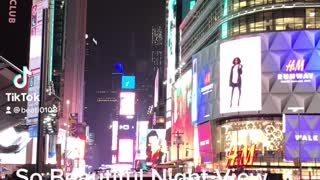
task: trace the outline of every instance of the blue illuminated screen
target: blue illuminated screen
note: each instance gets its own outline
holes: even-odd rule
[[[132,90],[135,89],[135,76],[122,76],[122,89]]]

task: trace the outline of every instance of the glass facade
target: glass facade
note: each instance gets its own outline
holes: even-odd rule
[[[316,29],[320,28],[320,8],[299,8],[295,9],[286,9],[271,11],[265,11],[245,16],[231,20],[230,23],[231,25],[228,33],[232,36],[235,36],[241,34],[245,34],[257,32],[280,31],[300,30],[305,29]]]
[[[260,32],[282,31],[286,31],[308,29],[320,29],[320,2],[316,0],[230,0],[226,3],[223,1],[218,1],[210,11],[206,12],[207,6],[210,2],[206,1],[202,2],[198,9],[196,9],[194,14],[182,29],[182,39],[184,39],[181,48],[182,56],[188,53],[195,44],[205,41],[201,47],[206,46],[212,42],[212,39],[217,39],[221,34],[221,25],[226,22],[228,23],[226,37],[233,37],[239,35]],[[184,37],[191,29],[193,29],[193,31],[189,37]],[[216,37],[207,38],[209,34],[212,34]],[[200,19],[200,17],[203,17],[203,13],[207,13],[207,15]],[[225,10],[227,10],[226,16],[223,16]],[[195,28],[190,28],[193,26],[198,26]],[[229,7],[224,8],[225,4]],[[200,23],[196,23],[196,21],[200,21]]]

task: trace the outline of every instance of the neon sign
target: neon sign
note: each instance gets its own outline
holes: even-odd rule
[[[277,79],[281,81],[281,83],[296,83],[311,82],[314,76],[314,73],[309,72],[305,72],[305,61],[304,59],[301,59],[297,60],[290,60],[285,66],[286,68],[285,73],[280,73],[277,75]]]
[[[239,149],[241,148],[237,146],[232,146],[226,158],[227,162],[227,167],[244,166],[248,166],[253,165],[253,161],[255,156],[256,145],[251,145],[250,150],[246,144],[241,151]]]

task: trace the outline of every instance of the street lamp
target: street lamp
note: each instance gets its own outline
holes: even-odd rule
[[[298,113],[298,117],[299,133],[299,153],[298,151],[299,155],[299,174],[301,180],[302,178],[302,170],[301,155],[301,140],[302,142],[301,133],[301,125],[300,120],[301,122],[300,117],[300,111],[304,112],[304,107],[288,107],[288,110],[293,112],[294,113]]]
[[[181,169],[179,167],[180,162],[179,164],[180,158],[180,145],[184,144],[183,143],[181,134],[182,135],[185,133],[177,131],[176,132],[171,134],[175,135],[176,139],[175,143],[177,146],[177,165],[178,169],[177,170]]]
[[[69,110],[70,100],[67,100],[66,103],[67,107],[66,116],[66,123],[63,124],[66,126],[65,142],[64,158],[65,174],[67,171],[67,146],[68,142],[69,130],[70,125],[69,124]]]

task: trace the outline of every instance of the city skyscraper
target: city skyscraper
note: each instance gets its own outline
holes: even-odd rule
[[[155,25],[153,26],[152,27],[152,50],[151,55],[153,66],[153,71],[156,72],[158,68],[159,69],[163,69],[164,53],[164,48],[165,50],[164,43],[164,37],[163,26],[161,25]]]

